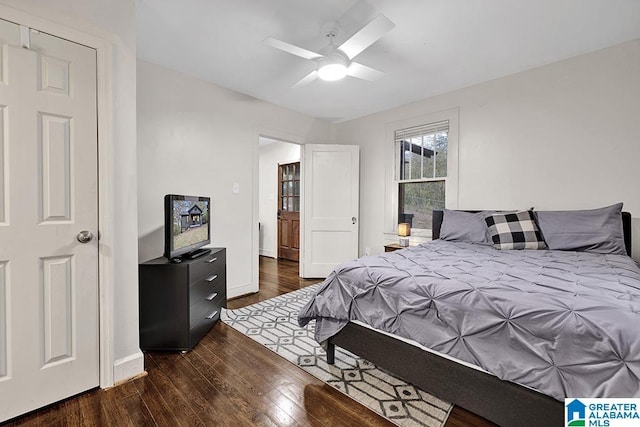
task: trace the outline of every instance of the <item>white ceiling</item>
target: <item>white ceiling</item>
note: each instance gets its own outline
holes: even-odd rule
[[[640,37],[640,0],[179,0],[137,0],[137,50],[140,59],[186,73],[248,95],[316,117],[336,122],[354,118],[606,47]],[[307,86],[293,89],[289,87],[315,68],[315,63],[283,52],[263,44],[263,40],[271,36],[313,51],[319,50],[328,44],[320,28],[330,21],[337,21],[341,29],[335,43],[339,45],[381,12],[397,26],[356,58],[358,62],[385,72],[384,77],[374,83],[349,77],[337,82],[316,81]]]

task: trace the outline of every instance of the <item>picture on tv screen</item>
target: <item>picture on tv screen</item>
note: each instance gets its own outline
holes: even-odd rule
[[[173,250],[178,251],[183,248],[188,247],[201,242],[209,240],[209,200],[201,200],[197,201],[191,200],[179,200],[173,199],[172,213],[173,213],[172,229],[173,243]]]

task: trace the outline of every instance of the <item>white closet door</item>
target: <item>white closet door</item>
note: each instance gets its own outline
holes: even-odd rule
[[[310,278],[325,278],[338,264],[358,257],[359,226],[358,222],[359,202],[359,146],[343,145],[319,145],[307,144],[302,146],[303,197],[302,226],[303,230],[302,255],[300,270],[301,277]]]
[[[98,243],[97,237],[82,243],[77,239],[80,231],[98,234],[97,183],[96,55],[93,49],[45,34],[24,29],[21,38],[19,25],[0,20],[1,77],[0,82],[0,422],[95,387],[99,385],[98,298]]]

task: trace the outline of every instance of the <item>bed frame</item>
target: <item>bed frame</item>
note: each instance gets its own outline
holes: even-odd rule
[[[338,346],[366,359],[381,368],[433,395],[459,406],[502,426],[529,426],[533,427],[562,425],[564,421],[564,403],[521,385],[501,380],[497,377],[450,360],[439,355],[421,350],[417,347],[372,329],[350,322],[338,333],[328,340],[327,349],[327,362],[332,365],[335,360],[335,347]],[[622,213],[624,236],[627,253],[631,255],[631,215],[627,212]],[[434,239],[438,239],[444,211],[434,211],[432,233]]]

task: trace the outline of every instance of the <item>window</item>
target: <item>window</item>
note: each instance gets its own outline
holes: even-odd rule
[[[398,191],[398,223],[410,223],[412,229],[430,229],[432,221],[432,210],[437,209],[444,209],[447,179],[447,172],[449,136],[449,120],[396,130],[394,134],[396,158],[396,170],[395,174]]]

